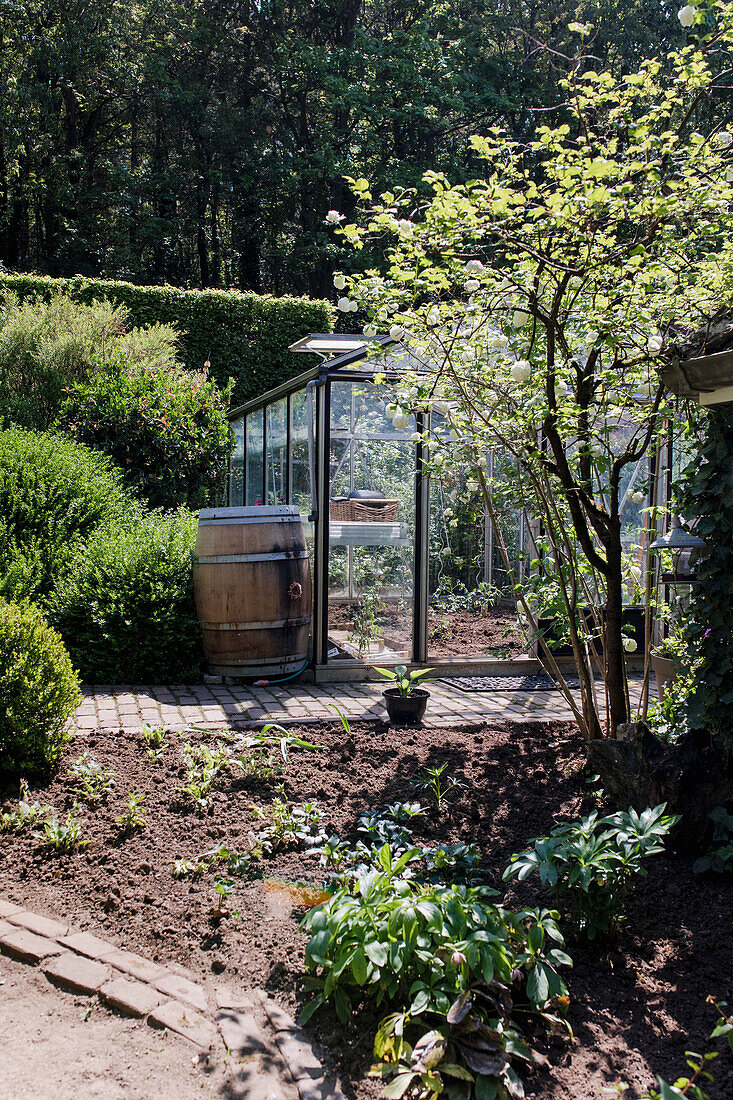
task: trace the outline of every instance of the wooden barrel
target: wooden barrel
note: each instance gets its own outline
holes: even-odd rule
[[[195,549],[194,592],[197,613],[202,630],[204,653],[214,671],[221,675],[249,677],[288,675],[299,670],[306,662],[312,603],[310,566],[298,508],[291,505],[201,509]]]

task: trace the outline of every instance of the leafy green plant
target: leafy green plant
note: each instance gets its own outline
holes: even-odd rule
[[[503,877],[507,880],[515,877],[521,880],[536,872],[542,884],[549,887],[571,920],[592,940],[597,934],[612,935],[621,920],[627,891],[634,876],[647,874],[643,864],[646,859],[663,851],[665,838],[679,817],[665,814],[666,803],[638,814],[634,809],[602,817],[595,811],[579,822],[560,823],[548,836],[535,839],[526,850],[513,855]]]
[[[374,1049],[380,1063],[376,1071],[382,1077],[396,1076],[387,1094],[400,1097],[425,1072],[433,1095],[444,1090],[442,1074],[471,1082],[485,1076],[489,1080],[477,1086],[477,1095],[495,1095],[499,1083],[514,1095],[521,1095],[512,1059],[532,1056],[509,1022],[515,998],[554,1022],[553,1002],[563,1003],[568,993],[557,968],[572,962],[561,949],[562,941],[553,912],[533,910],[512,913],[495,904],[496,892],[487,888],[424,885],[404,876],[419,853],[410,849],[395,859],[388,844],[378,851],[376,865],[356,872],[324,905],[308,913],[302,924],[311,934],[305,958],[317,996],[305,1007],[300,1020],[307,1020],[325,1001],[332,1001],[340,1020],[347,1021],[357,1000],[398,1010],[381,1023]],[[408,1047],[404,1032],[415,1023],[423,1039]]]
[[[251,734],[238,738],[232,750],[232,762],[240,768],[245,778],[266,779],[282,773],[289,761],[289,750],[295,747],[310,750],[318,750],[319,746],[303,739],[277,724],[268,724],[258,733]]]
[[[224,904],[234,891],[235,887],[234,879],[224,875],[217,875],[214,881],[214,889],[218,897],[218,903],[215,915],[220,917],[224,911]]]
[[[188,742],[183,742],[182,749],[186,765],[185,783],[175,790],[191,799],[201,812],[208,806],[210,791],[229,761],[229,754],[225,745],[220,742],[212,749],[203,744],[195,746]]]
[[[380,593],[379,588],[375,586],[374,588],[364,589],[359,594],[356,605],[352,608],[352,628],[348,640],[356,645],[359,657],[363,657],[368,651],[371,644],[381,633],[384,622],[385,602]]]
[[[54,816],[43,822],[43,831],[33,833],[43,846],[50,848],[58,854],[65,854],[87,845],[90,841],[82,839],[82,828],[85,822],[78,820],[73,814],[78,811],[78,807],[75,803],[73,808],[67,815],[66,821],[62,823],[58,816]]]
[[[693,866],[694,873],[704,873],[710,871],[721,874],[733,873],[733,816],[726,811],[724,807],[720,806],[715,808],[709,816],[714,825],[712,845],[705,855],[697,859]]]
[[[16,810],[0,813],[0,833],[9,832],[19,832],[45,821],[53,811],[52,806],[40,804],[37,800],[31,804],[31,796],[26,780],[21,778],[18,804]]]
[[[406,666],[397,666],[394,670],[376,667],[374,671],[396,688],[401,697],[408,697],[412,694],[415,687],[419,686],[418,681],[434,672],[434,668],[416,669],[412,670],[408,673]]]
[[[147,796],[143,793],[137,792],[130,792],[122,814],[115,818],[115,823],[119,825],[123,833],[130,835],[137,830],[145,827],[146,821],[145,812],[141,808],[142,804]]]
[[[0,600],[0,770],[10,773],[27,775],[45,771],[57,764],[63,746],[68,738],[67,723],[81,699],[78,679],[60,636],[47,623],[39,609],[29,606],[19,606]]]
[[[424,768],[414,776],[412,782],[415,787],[426,792],[431,795],[439,812],[441,812],[450,799],[460,788],[465,787],[465,783],[453,776],[447,777],[444,781],[443,777],[450,764],[445,761],[442,765]]]
[[[447,577],[442,577],[432,596],[431,605],[437,609],[448,611],[455,611],[466,610],[484,615],[501,600],[501,593],[499,589],[485,581],[480,581],[470,589],[460,580],[453,580]],[[438,620],[444,622],[448,620]]]
[[[112,523],[96,533],[74,559],[50,601],[49,614],[55,626],[67,641],[72,659],[86,681],[94,683],[124,683],[197,681],[203,666],[201,639],[193,598],[192,558],[197,526],[197,516],[182,509],[169,515],[135,513],[123,524]]]
[[[251,807],[253,814],[260,819],[265,819],[269,815],[269,823],[257,831],[256,838],[261,848],[268,852],[278,852],[291,847],[315,847],[326,840],[326,835],[321,828],[322,813],[314,802],[289,803],[282,785],[278,788],[278,795],[269,806],[267,811],[256,806]]]
[[[13,429],[0,432],[0,595],[17,602],[27,599],[45,606],[49,596],[68,571],[72,560],[96,530],[130,513],[133,508],[132,498],[123,488],[121,475],[106,458],[80,445],[52,434]]]
[[[90,376],[71,383],[60,410],[56,427],[76,440],[108,455],[124,472],[126,482],[150,506],[170,509],[183,505],[193,508],[216,503],[221,494],[225,466],[233,444],[226,414],[226,398],[204,372],[185,370],[172,361],[139,363],[121,351],[102,359]]]
[[[83,801],[92,804],[104,799],[114,790],[116,784],[115,777],[117,773],[112,769],[104,769],[93,757],[89,752],[84,752],[78,759],[73,762],[68,770],[66,775],[73,781],[69,786],[70,792]]]
[[[142,733],[147,747],[146,751],[149,759],[158,759],[167,746],[165,739],[165,731],[163,727],[155,727],[143,722]]]

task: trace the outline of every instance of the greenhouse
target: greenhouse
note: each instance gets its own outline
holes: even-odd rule
[[[348,677],[373,664],[427,663],[463,673],[506,669],[526,673],[539,666],[530,641],[517,620],[512,598],[513,577],[508,576],[478,484],[459,458],[445,465],[439,476],[428,476],[425,438],[451,431],[444,408],[408,414],[390,407],[390,378],[427,369],[404,347],[383,336],[367,344],[361,335],[315,334],[292,345],[292,352],[318,354],[321,360],[300,375],[229,413],[236,439],[228,480],[228,506],[293,505],[299,508],[311,562],[314,588],[311,645],[312,663],[317,679]],[[503,517],[503,541],[513,556],[512,572],[530,559],[528,519],[520,510]],[[628,542],[633,545],[640,532],[640,508],[628,482]],[[374,355],[376,341],[383,347]]]

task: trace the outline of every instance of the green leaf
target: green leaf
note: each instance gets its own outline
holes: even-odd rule
[[[541,1008],[546,1003],[549,995],[549,984],[543,963],[537,963],[529,973],[527,981],[527,994],[530,1000]]]
[[[380,969],[385,966],[388,957],[386,945],[372,940],[364,945],[364,949],[368,958]]]
[[[398,1100],[403,1096],[416,1074],[410,1071],[398,1074],[383,1090],[383,1096],[391,1100]]]

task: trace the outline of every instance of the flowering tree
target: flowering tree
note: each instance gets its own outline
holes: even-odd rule
[[[355,303],[368,314],[367,337],[383,330],[406,342],[429,370],[400,380],[397,398],[403,410],[438,404],[451,420],[451,438],[425,440],[438,467],[442,450],[465,452],[500,531],[502,508],[521,507],[533,518],[535,564],[531,577],[516,588],[521,611],[537,631],[537,576],[556,586],[566,615],[581,691],[576,716],[587,739],[609,734],[630,717],[622,612],[624,587],[630,578],[622,537],[622,507],[630,473],[653,447],[671,410],[654,363],[672,348],[676,333],[698,327],[733,298],[733,137],[724,127],[700,123],[714,116],[714,93],[733,73],[733,6],[718,2],[714,17],[691,4],[680,10],[680,23],[692,26],[690,44],[619,79],[594,69],[587,43],[591,28],[572,24],[581,45],[563,82],[566,99],[559,125],[541,127],[530,145],[509,142],[499,129],[471,140],[480,169],[475,180],[456,186],[435,172],[424,175],[422,188],[372,196],[367,179],[351,181],[365,214],[358,223],[337,229],[357,250],[375,236],[385,238],[386,267],[349,279],[336,275],[340,308],[348,313]],[[500,477],[488,477],[487,451],[499,456]],[[605,691],[594,689],[594,665],[601,670]],[[542,642],[545,661],[558,672],[551,650]]]

